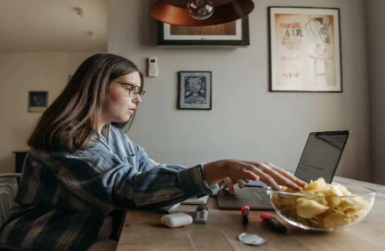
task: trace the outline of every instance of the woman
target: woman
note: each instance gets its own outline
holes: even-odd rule
[[[78,69],[62,93],[44,113],[38,123],[28,142],[31,149],[25,161],[19,190],[15,200],[17,204],[7,222],[1,228],[0,242],[15,246],[28,248],[34,250],[100,250],[113,250],[116,246],[117,234],[112,234],[119,224],[113,224],[115,213],[128,208],[158,208],[178,203],[190,197],[216,193],[219,189],[217,184],[224,181],[233,189],[232,181],[241,180],[262,180],[275,189],[279,189],[278,183],[298,190],[305,184],[274,165],[235,160],[223,160],[187,168],[175,165],[159,164],[148,157],[144,149],[129,140],[122,129],[132,118],[141,101],[143,91],[143,76],[132,62],[122,57],[110,54],[97,54],[87,59]]]

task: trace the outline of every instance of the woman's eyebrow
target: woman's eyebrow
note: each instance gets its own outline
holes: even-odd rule
[[[114,81],[121,84],[123,84],[131,86],[135,86],[140,88],[141,87],[131,82],[124,82]]]

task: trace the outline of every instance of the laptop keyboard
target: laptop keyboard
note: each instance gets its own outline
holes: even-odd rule
[[[219,192],[217,196],[218,206],[220,209],[224,209],[239,210],[243,206],[248,205],[251,210],[274,210],[270,202],[269,197],[266,192],[267,192],[267,188],[249,187],[239,188],[235,187],[235,195],[231,195],[230,193],[223,190]]]
[[[266,189],[251,189],[251,192],[256,199],[258,200],[261,205],[270,205],[270,201],[269,197],[266,192]]]

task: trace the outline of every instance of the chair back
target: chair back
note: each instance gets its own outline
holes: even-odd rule
[[[7,220],[14,205],[14,199],[17,193],[18,187],[18,180],[21,176],[21,174],[13,173],[8,173],[4,174],[0,174],[0,227]]]

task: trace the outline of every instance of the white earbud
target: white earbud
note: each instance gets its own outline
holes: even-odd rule
[[[174,214],[170,214],[162,216],[161,219],[162,224],[163,224],[171,228],[179,227],[189,225],[193,222],[193,218],[189,215],[184,213],[176,213]]]

